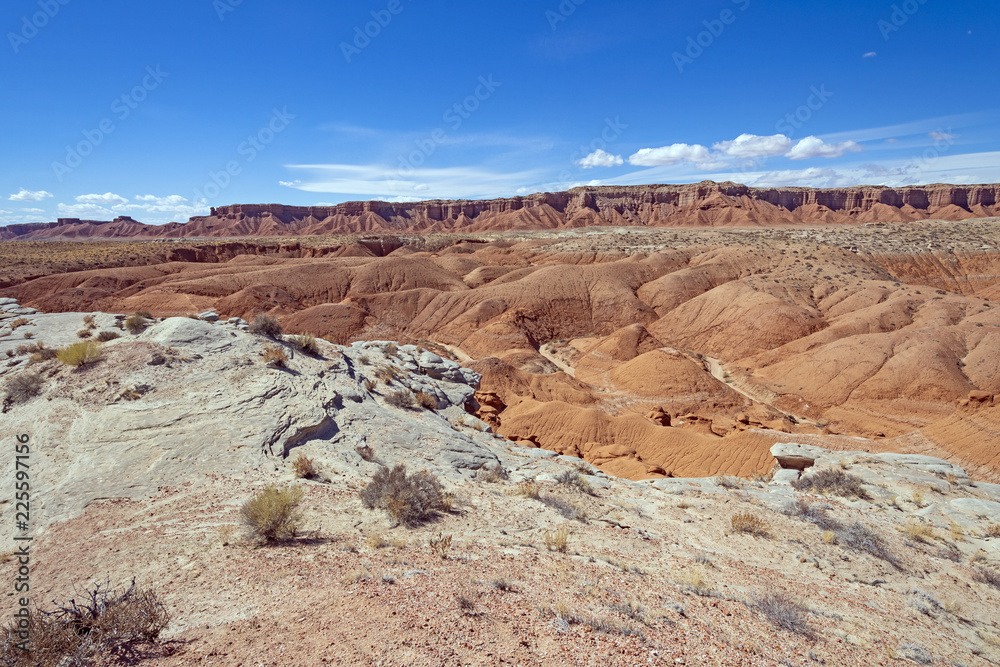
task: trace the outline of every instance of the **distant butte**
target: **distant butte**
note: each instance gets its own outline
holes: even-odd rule
[[[148,225],[123,216],[109,222],[65,218],[53,223],[16,224],[0,228],[0,240],[62,238],[157,238],[301,236],[318,234],[483,232],[517,230],[541,230],[602,226],[689,227],[742,227],[792,225],[830,225],[875,222],[903,222],[927,219],[953,220],[1000,216],[1000,184],[968,185],[940,184],[894,188],[875,186],[823,189],[797,187],[758,188],[727,182],[705,181],[697,184],[581,187],[558,193],[543,193],[505,199],[429,201],[394,203],[381,201],[349,202],[327,207],[301,207],[276,204],[235,205],[212,208],[210,215],[191,218],[189,222]]]

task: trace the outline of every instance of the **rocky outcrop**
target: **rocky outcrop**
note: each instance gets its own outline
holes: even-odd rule
[[[542,229],[629,225],[654,227],[846,224],[865,222],[902,222],[933,218],[952,220],[1000,215],[1000,184],[911,186],[900,188],[869,186],[829,189],[797,188],[756,188],[729,182],[704,181],[697,184],[581,187],[558,193],[542,193],[505,199],[432,201],[397,203],[379,201],[347,202],[334,206],[297,207],[278,204],[235,205],[212,208],[209,215],[191,218],[189,222],[147,226],[125,217],[107,223],[63,218],[56,223],[16,225],[0,228],[0,239],[80,237],[125,238],[175,238],[387,233],[478,232],[518,229]]]

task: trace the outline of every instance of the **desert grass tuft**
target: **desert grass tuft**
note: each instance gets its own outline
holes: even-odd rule
[[[97,344],[92,341],[81,341],[70,345],[57,351],[56,356],[58,360],[70,366],[79,367],[95,362],[101,358],[101,352]]]
[[[769,537],[769,526],[767,522],[751,513],[739,513],[731,516],[731,527],[733,532],[750,534],[759,537]]]

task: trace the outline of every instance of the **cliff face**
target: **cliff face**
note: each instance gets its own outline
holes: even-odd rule
[[[705,226],[761,226],[913,221],[930,218],[952,220],[1000,215],[1000,184],[960,186],[935,185],[894,188],[868,186],[834,189],[790,188],[754,188],[729,182],[721,183],[706,181],[698,184],[582,187],[559,193],[545,193],[507,199],[436,201],[393,203],[380,201],[350,202],[328,207],[299,207],[274,204],[213,207],[210,215],[191,218],[190,222],[148,226],[126,218],[108,222],[70,220],[34,225],[16,225],[0,228],[0,239],[55,238],[165,238],[304,235],[338,233],[413,232],[477,232],[570,227],[630,225],[660,227]]]

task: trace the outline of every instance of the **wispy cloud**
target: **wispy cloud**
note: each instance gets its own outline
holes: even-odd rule
[[[873,58],[877,56],[877,52],[873,51],[871,51],[866,53],[861,57],[866,58]]]
[[[421,168],[403,170],[379,165],[322,164],[302,164],[298,165],[286,165],[288,169],[300,170],[309,174],[300,181],[293,181],[289,187],[307,192],[357,195],[414,200],[444,198],[487,198],[508,196],[519,188],[539,182],[547,171],[539,169],[510,172],[504,172],[475,167]]]

